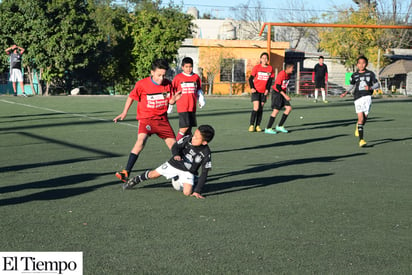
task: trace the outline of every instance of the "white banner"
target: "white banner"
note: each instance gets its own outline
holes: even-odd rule
[[[23,274],[27,275],[32,274],[47,274],[70,275],[83,275],[83,252],[0,252],[0,275],[18,275]]]

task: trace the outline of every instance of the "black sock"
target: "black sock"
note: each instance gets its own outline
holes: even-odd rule
[[[256,119],[257,113],[257,111],[253,110],[251,113],[250,121],[250,125],[254,125]]]
[[[365,126],[362,124],[358,124],[359,139],[361,140],[362,138],[363,140],[364,132],[363,126]]]
[[[268,123],[266,128],[268,129],[272,128],[273,124],[275,120],[275,117],[270,116]]]
[[[151,170],[147,170],[139,176],[140,181],[144,181],[148,179],[149,179],[148,175],[150,171]]]
[[[288,114],[283,114],[279,124],[279,126],[283,126],[288,116]]]
[[[130,174],[130,173],[138,158],[138,155],[134,154],[135,153],[130,153],[126,168],[125,170]]]
[[[256,126],[261,124],[263,112],[263,109],[261,108],[257,111]]]

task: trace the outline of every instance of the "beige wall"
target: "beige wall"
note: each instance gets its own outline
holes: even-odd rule
[[[259,63],[260,54],[267,51],[266,41],[238,40],[220,40],[198,39],[194,39],[193,44],[199,48],[199,67],[203,69],[202,79],[204,92],[207,93],[209,88],[207,81],[207,72],[215,72],[214,84],[212,93],[215,94],[227,95],[231,94],[241,94],[249,91],[248,79],[253,67]],[[220,63],[223,58],[246,59],[246,79],[245,83],[233,83],[232,86],[228,82],[220,83]],[[270,54],[270,62],[275,72],[282,69],[285,55],[285,49],[289,48],[289,43],[283,42],[272,42]]]

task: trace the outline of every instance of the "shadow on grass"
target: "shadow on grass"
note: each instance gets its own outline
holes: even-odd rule
[[[290,133],[291,132],[306,130],[312,130],[328,128],[335,127],[340,127],[353,126],[355,129],[355,126],[357,119],[355,116],[353,119],[337,120],[329,120],[321,122],[308,123],[304,123],[300,125],[291,125],[289,128],[291,129]],[[394,120],[392,119],[382,119],[378,117],[373,117],[368,119],[367,123],[376,122],[389,122]]]
[[[257,164],[250,168],[227,172],[209,176],[208,179],[208,183],[225,178],[242,175],[248,175],[247,179],[243,179],[213,184],[206,184],[204,192],[205,196],[217,195],[262,187],[274,184],[284,183],[300,179],[325,177],[333,175],[333,173],[328,173],[309,175],[287,175],[283,176],[257,177],[252,177],[248,174],[259,173],[286,166],[306,164],[307,163],[325,162],[325,163],[337,161],[341,159],[361,156],[368,153],[357,153],[348,155],[334,156],[318,157],[285,161],[266,164]],[[148,180],[147,184],[139,185],[138,188],[171,188],[171,182],[166,182],[151,184]]]
[[[323,141],[341,137],[348,136],[348,134],[342,134],[338,135],[334,135],[326,137],[318,138],[307,139],[295,140],[280,142],[276,142],[268,144],[264,144],[255,146],[247,147],[236,148],[223,150],[213,150],[212,154],[223,153],[235,151],[253,150],[257,149],[261,149],[275,147],[280,147],[290,145],[299,145],[311,143],[316,142],[321,142]]]
[[[408,137],[404,138],[387,138],[379,140],[370,140],[367,145],[366,147],[372,147],[388,143],[398,142],[403,141],[412,140],[412,137]]]
[[[106,186],[118,184],[118,181],[109,182],[105,183],[82,187],[64,188],[59,188],[59,187],[83,183],[111,173],[107,173],[105,174],[85,174],[73,175],[52,179],[17,185],[4,187],[0,188],[0,193],[15,192],[28,189],[53,188],[53,189],[41,191],[36,193],[12,198],[2,199],[0,201],[0,207],[2,206],[18,204],[34,201],[56,200],[76,196],[93,191]]]
[[[0,123],[12,123],[28,121],[33,121],[31,120],[38,121],[44,119],[49,120],[52,118],[58,119],[62,119],[62,117],[58,117],[64,115],[68,115],[72,117],[78,117],[79,115],[88,116],[99,114],[111,113],[108,111],[86,112],[82,112],[70,113],[61,111],[55,111],[57,112],[49,113],[22,115],[0,116]]]
[[[243,191],[251,189],[263,187],[276,184],[280,184],[302,179],[316,178],[325,177],[333,175],[333,173],[323,173],[325,174],[303,175],[291,175],[283,176],[263,177],[250,179],[240,180],[225,182],[220,184],[216,184],[206,185],[205,189],[205,196],[211,196],[235,192]]]
[[[79,162],[90,161],[108,158],[107,156],[102,156],[98,157],[86,157],[78,158],[63,160],[56,161],[42,162],[27,164],[15,165],[3,167],[0,167],[0,173],[7,172],[15,171],[19,171],[27,169],[37,168],[42,167],[46,167],[58,165],[66,165]]]

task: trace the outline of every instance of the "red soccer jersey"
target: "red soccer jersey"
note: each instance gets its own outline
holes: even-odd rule
[[[275,82],[275,83],[272,87],[275,91],[276,92],[281,92],[277,89],[277,85],[280,85],[282,91],[286,91],[286,89],[289,83],[290,76],[283,70],[277,75]]]
[[[145,119],[161,119],[167,116],[167,111],[172,90],[172,86],[170,80],[164,79],[163,83],[160,85],[152,81],[151,77],[148,77],[141,80],[136,83],[134,89],[130,92],[129,97],[139,102],[137,106],[137,113],[136,120]]]
[[[267,67],[263,67],[261,64],[257,64],[259,65],[254,66],[252,70],[251,74],[254,78],[253,81],[256,91],[260,93],[265,93],[267,83],[270,77],[274,78],[274,74],[272,66],[268,65]]]
[[[196,74],[188,75],[184,73],[180,73],[174,77],[172,84],[173,88],[173,92],[176,93],[182,90],[182,96],[176,103],[178,113],[185,112],[196,112],[197,97],[198,97],[197,93],[200,88],[201,90],[201,82],[200,77]]]

